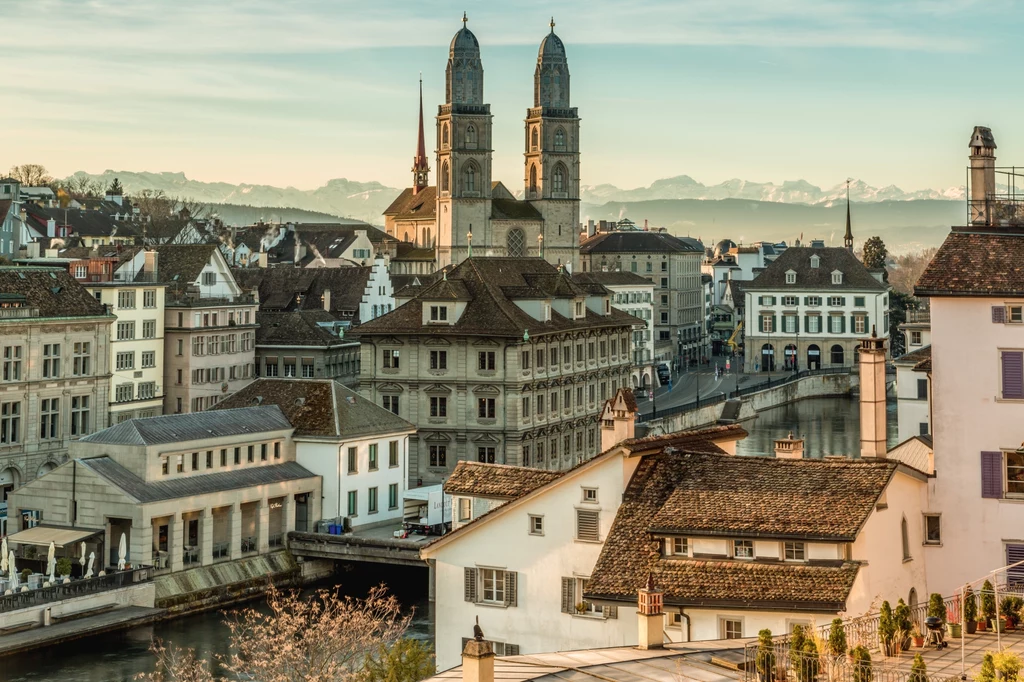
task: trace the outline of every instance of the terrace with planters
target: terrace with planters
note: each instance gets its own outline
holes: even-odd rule
[[[794,627],[792,633],[777,636],[768,630],[761,630],[757,641],[746,643],[744,650],[743,678],[748,682],[921,682],[971,678],[977,682],[1024,682],[1024,585],[994,585],[989,579],[976,588],[966,585],[950,598],[933,593],[925,605],[910,607],[900,598],[895,606],[884,600],[877,612],[847,620],[836,618],[826,626]]]

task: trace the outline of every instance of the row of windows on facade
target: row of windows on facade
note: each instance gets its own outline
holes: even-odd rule
[[[276,357],[269,357],[264,359],[262,368],[257,364],[257,375],[265,377],[276,377],[280,376],[292,378],[300,376],[303,378],[315,378],[315,365],[313,360],[304,358],[298,368],[299,373],[297,375],[297,366],[295,358],[285,358],[283,363],[279,364]]]
[[[348,474],[359,474],[359,465],[358,448],[353,446],[347,448],[346,458]],[[368,445],[367,454],[367,470],[371,472],[379,469],[378,443],[372,443]],[[388,468],[394,468],[400,466],[399,449],[399,441],[388,441]]]
[[[249,363],[238,365],[192,369],[190,382],[194,385],[230,381],[251,378],[254,374],[254,365]],[[178,368],[176,376],[176,385],[183,385],[183,369]]]
[[[550,456],[550,463],[557,463],[559,458],[559,447],[561,446],[563,456],[571,456],[573,441],[579,460],[583,456],[583,431],[577,431],[574,436],[569,434],[552,438],[548,441],[524,442],[521,447],[523,466],[544,466]],[[447,456],[448,446],[431,444],[428,448],[428,467],[442,469],[447,467]],[[476,451],[477,461],[484,463],[506,463],[500,459],[496,446],[477,446]],[[592,451],[596,446],[596,429],[592,427],[586,430],[588,451]]]
[[[240,311],[225,311],[204,312],[195,312],[193,315],[193,328],[221,326],[220,322],[226,321],[226,326],[232,326],[238,324],[250,324],[252,319],[252,313],[250,310]],[[177,312],[177,328],[184,328],[184,312]]]
[[[157,397],[157,386],[155,382],[142,382],[137,385],[137,396],[136,393],[136,384],[129,382],[124,383],[120,383],[115,386],[115,402],[120,403],[129,402],[133,400],[150,400]]]
[[[222,400],[225,396],[218,394],[193,397],[190,402],[191,413],[198,412],[210,409]],[[176,413],[182,413],[183,399],[180,397],[176,397]]]
[[[25,439],[23,419],[25,415],[23,401],[0,402],[0,445],[11,445],[23,443]],[[39,440],[54,440],[62,437],[61,411],[63,398],[40,398],[39,403]],[[67,428],[71,437],[80,437],[90,433],[91,417],[91,396],[68,396],[67,401],[70,418]]]
[[[135,309],[137,302],[137,292],[133,290],[119,290],[117,296],[117,309]],[[143,308],[157,308],[157,294],[156,290],[143,290]],[[95,291],[96,300],[101,300],[101,291]],[[83,269],[84,266],[77,266]],[[84,272],[81,277],[85,276]]]
[[[134,370],[136,367],[136,351],[122,351],[115,354],[115,366],[117,371],[126,370]],[[139,351],[140,361],[140,368],[156,368],[155,351]]]
[[[120,341],[123,340],[136,340],[136,323],[133,321],[123,321],[116,324],[116,339]],[[157,324],[156,320],[144,320],[142,326],[142,339],[152,339],[156,338],[156,332]]]
[[[199,451],[188,453],[169,454],[161,456],[161,474],[165,476],[170,475],[172,468],[175,473],[198,472],[211,470],[218,466],[223,468],[229,466],[229,461],[235,466],[243,464],[243,454],[245,463],[253,464],[258,460],[266,463],[270,458],[270,451],[274,460],[281,460],[281,441],[274,441],[270,443],[263,443],[219,449],[219,456],[215,456],[215,450],[206,450],[204,454]]]
[[[202,336],[196,336],[192,338],[192,356],[227,354],[252,351],[254,347],[254,335],[251,331],[240,334],[233,334]],[[177,339],[177,355],[183,355],[184,347],[184,339]]]
[[[652,302],[652,292],[618,292],[613,294],[613,302],[619,304],[625,304],[648,303]]]
[[[815,314],[804,316],[804,333],[813,334],[822,333],[823,319],[827,320],[827,334],[843,334],[847,332],[846,316],[839,313],[824,316]],[[759,332],[764,333],[800,333],[799,316],[795,314],[783,314],[781,331],[777,326],[777,316],[773,314],[760,314],[759,319]],[[857,313],[850,316],[849,331],[854,334],[865,334],[870,331],[869,316],[861,313]],[[886,313],[883,330],[888,328],[888,317]]]
[[[843,273],[840,271],[835,271],[831,273],[831,283],[834,285],[841,285],[843,282]],[[797,284],[797,272],[790,270],[785,273],[785,278],[786,284]],[[814,261],[812,256],[812,268],[816,268]]]
[[[371,319],[375,319],[389,312],[394,308],[391,304],[373,304],[371,307]]]
[[[367,514],[374,514],[379,511],[378,494],[378,487],[374,486],[367,489]],[[347,493],[347,517],[358,517],[358,490],[349,490]],[[388,511],[397,510],[399,501],[398,494],[398,483],[393,483],[388,485]]]
[[[828,307],[841,307],[846,305],[847,298],[843,296],[804,296],[802,305],[810,307],[820,307],[824,299]],[[758,305],[768,307],[777,305],[781,299],[782,306],[792,307],[800,305],[800,296],[784,296],[778,297],[771,295],[758,296]],[[864,308],[866,303],[866,296],[853,296],[853,306],[857,308]],[[883,296],[882,306],[887,305],[887,296]]]
[[[26,370],[24,346],[18,345],[3,346],[2,381],[7,382],[19,382],[33,379]],[[39,378],[46,379],[58,379],[63,377],[64,359],[62,352],[69,344],[49,343],[42,345],[42,360]],[[72,376],[88,376],[92,373],[91,351],[92,347],[91,342],[75,342],[71,345],[72,351],[71,364]]]
[[[562,362],[569,365],[573,362],[572,345],[566,345],[561,347],[555,346],[549,347],[546,354],[544,349],[536,349],[535,353],[537,369],[542,369],[548,365],[548,358],[551,366],[558,366]],[[429,370],[448,370],[448,350],[430,350],[429,355]],[[386,369],[401,369],[401,352],[397,349],[383,349],[382,354],[382,367]],[[496,353],[492,351],[478,351],[477,366],[478,371],[496,371]],[[595,343],[592,341],[587,344],[587,353],[584,357],[584,343],[576,344],[575,362],[581,363],[587,360],[594,361],[599,357],[595,353]],[[531,369],[531,351],[521,351],[521,369]],[[598,346],[601,359],[608,357],[608,342],[602,339]],[[620,338],[611,338],[611,356],[616,357],[619,351]],[[622,337],[621,343],[624,353],[628,348],[628,337]]]

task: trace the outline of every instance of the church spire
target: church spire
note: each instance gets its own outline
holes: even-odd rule
[[[421,74],[419,84],[419,110],[417,150],[412,170],[414,176],[413,193],[415,194],[424,189],[428,186],[428,179],[429,167],[425,151],[424,121],[423,112],[422,77]]]
[[[850,181],[849,178],[846,182],[847,203],[846,224],[846,230],[844,238],[844,246],[851,251],[853,250],[853,240],[851,219],[849,186]]]

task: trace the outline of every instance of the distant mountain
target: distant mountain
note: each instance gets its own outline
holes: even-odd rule
[[[625,190],[609,184],[581,186],[581,197],[584,202],[599,204],[610,202],[633,202],[640,201],[694,199],[706,200],[739,199],[790,204],[831,205],[838,200],[845,201],[847,187],[843,182],[826,191],[804,180],[786,181],[781,184],[751,182],[738,179],[728,180],[717,185],[707,186],[686,175],[654,181],[650,186]],[[850,183],[850,199],[855,202],[904,201],[913,200],[962,200],[964,196],[964,187],[954,187],[943,190],[925,190],[906,192],[893,185],[881,188],[875,188],[858,179]]]
[[[216,216],[227,225],[250,225],[262,220],[267,223],[278,222],[327,223],[364,223],[360,221],[341,217],[331,214],[288,207],[273,207],[230,204],[209,203],[204,205],[207,210],[207,215]]]

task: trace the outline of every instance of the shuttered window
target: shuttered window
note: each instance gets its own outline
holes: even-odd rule
[[[1005,323],[1005,306],[992,306],[991,311],[992,322],[997,324],[1001,324]]]
[[[506,606],[517,606],[517,576],[516,572],[497,569],[479,568],[472,568],[466,567],[464,571],[464,600],[468,602],[495,604]]]
[[[1007,566],[1024,561],[1024,545],[1020,544],[1008,544],[1006,547],[1006,558]],[[1024,582],[1024,566],[1017,566],[1007,570],[1007,581],[1012,585],[1019,585]]]
[[[1018,351],[1002,351],[1001,356],[1002,394],[1003,399],[1024,399],[1024,352]]]
[[[477,569],[467,567],[464,571],[464,596],[466,602],[478,602],[477,593]]]
[[[518,656],[520,653],[520,646],[516,644],[484,640],[491,644],[492,650],[496,656]],[[471,640],[468,638],[462,638],[462,650],[465,651],[466,646]]]
[[[1003,466],[1003,458],[1001,452],[981,452],[981,459],[982,481],[982,498],[1002,498],[1003,494],[1003,484],[1002,480]]]
[[[571,577],[561,577],[561,612],[571,614],[575,612],[575,603],[574,599],[575,593],[575,579]]]
[[[596,542],[600,540],[599,533],[599,511],[576,509],[576,539],[584,541]]]

